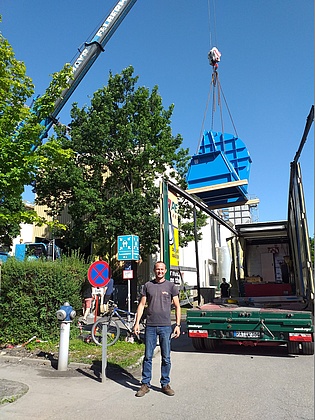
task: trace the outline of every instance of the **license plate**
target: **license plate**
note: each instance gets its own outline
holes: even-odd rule
[[[260,332],[258,331],[234,331],[234,337],[237,338],[260,338]]]

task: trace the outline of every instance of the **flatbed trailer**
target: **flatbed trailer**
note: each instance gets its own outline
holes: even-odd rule
[[[298,160],[314,118],[314,106],[312,106],[298,151],[291,165],[288,206],[288,220],[235,225],[235,233],[228,241],[231,253],[230,298],[215,298],[213,302],[194,309],[188,310],[186,315],[188,334],[197,350],[213,350],[219,342],[256,346],[261,345],[286,345],[290,354],[314,354],[314,284],[313,271],[301,172]]]
[[[308,311],[292,310],[285,309],[252,307],[226,303],[208,303],[198,308],[189,310],[186,317],[188,330],[188,335],[192,340],[193,345],[196,350],[207,350],[214,351],[219,343],[232,344],[237,344],[247,346],[255,346],[266,345],[270,346],[287,345],[288,352],[292,354],[314,354],[314,331],[312,317],[312,313]]]

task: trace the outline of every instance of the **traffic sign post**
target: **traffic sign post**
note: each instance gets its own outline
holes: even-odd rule
[[[99,288],[104,287],[109,283],[110,279],[110,268],[108,263],[104,261],[100,260],[102,261],[96,261],[89,267],[87,276],[90,283],[93,287],[97,287]],[[98,313],[98,296],[95,301],[95,313],[94,320],[96,321]]]
[[[118,261],[125,261],[123,273],[123,279],[126,279],[128,282],[128,311],[131,311],[131,290],[130,282],[133,277],[134,273],[132,269],[132,261],[139,261],[140,257],[139,252],[139,237],[135,235],[122,235],[117,237],[117,241]],[[134,291],[134,299],[136,299],[136,284],[134,284],[133,293]],[[130,317],[128,316],[128,322]]]
[[[132,262],[131,261],[127,261],[124,263],[123,278],[125,280],[127,280],[128,284],[128,294],[127,298],[128,306],[128,311],[130,314],[131,310],[131,291],[130,282],[133,278]],[[130,323],[130,316],[129,313],[127,318],[129,325]]]
[[[118,261],[126,261],[133,260],[138,261],[139,259],[139,237],[135,235],[121,235],[123,236],[118,236]]]
[[[110,280],[110,268],[108,263],[104,261],[97,261],[93,263],[92,263],[88,270],[88,279],[90,283],[93,287],[105,287],[108,283]]]

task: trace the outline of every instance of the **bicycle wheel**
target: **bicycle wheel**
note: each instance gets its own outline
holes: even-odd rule
[[[110,346],[116,343],[119,338],[120,334],[120,328],[118,324],[117,324],[115,320],[111,319],[109,321],[103,320],[105,319],[100,319],[93,324],[91,332],[92,339],[94,343],[101,346],[102,344],[102,336],[103,324],[106,323],[107,325],[107,346]]]

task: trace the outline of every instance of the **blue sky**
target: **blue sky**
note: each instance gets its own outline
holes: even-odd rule
[[[93,93],[107,83],[109,71],[120,73],[123,68],[133,64],[140,86],[151,88],[157,84],[165,107],[175,104],[172,122],[173,135],[180,133],[191,154],[197,151],[207,101],[212,71],[207,58],[209,49],[215,45],[222,53],[219,69],[220,82],[238,134],[249,150],[252,160],[248,191],[250,196],[259,198],[259,221],[286,219],[290,163],[293,159],[300,143],[306,119],[314,100],[314,7],[312,0],[138,0],[129,13],[59,115],[61,122],[66,124],[70,122],[69,112],[73,101],[82,106],[89,103]],[[72,0],[48,2],[36,0],[1,0],[0,12],[2,16],[1,32],[10,42],[18,59],[24,61],[36,88],[36,94],[43,94],[50,81],[50,74],[59,70],[75,56],[80,45],[90,37],[115,4],[115,0],[92,1]],[[300,159],[302,170],[310,236],[314,235],[314,128],[312,128]],[[229,117],[224,115],[225,132],[234,133]],[[204,128],[211,129],[211,107],[210,103]],[[219,114],[216,110],[214,129],[221,130]],[[32,201],[32,196],[28,193],[23,197]]]

